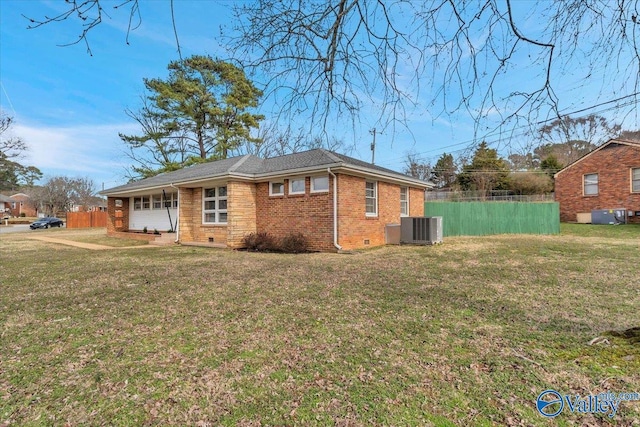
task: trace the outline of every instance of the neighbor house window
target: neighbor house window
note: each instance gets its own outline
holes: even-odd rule
[[[366,216],[377,216],[377,182],[373,181],[366,181],[365,192],[365,208]]]
[[[136,197],[134,198],[134,202],[133,204],[134,210],[141,210],[142,208],[142,198],[140,197]]]
[[[640,193],[640,168],[634,168],[631,170],[632,178],[631,176],[632,182],[632,192],[636,193]]]
[[[584,174],[584,182],[583,184],[584,188],[584,195],[598,195],[598,173],[594,174]]]
[[[148,196],[143,196],[142,199],[142,208],[143,210],[147,210],[150,209],[151,204],[150,203],[150,197]]]
[[[311,177],[311,187],[310,191],[313,192],[328,192],[329,188],[329,180],[328,176],[321,176],[319,177]]]
[[[289,179],[289,194],[304,194],[305,192],[305,178],[303,177],[304,178],[299,178]]]
[[[409,194],[408,187],[401,187],[400,190],[400,210],[401,216],[408,216],[409,214]]]
[[[217,187],[204,189],[203,194],[203,223],[212,224],[227,224],[227,189],[226,185],[221,187]]]
[[[270,182],[269,185],[269,195],[271,196],[284,195],[284,182],[282,181],[279,181],[275,182]]]

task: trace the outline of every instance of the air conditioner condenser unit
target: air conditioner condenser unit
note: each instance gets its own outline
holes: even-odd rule
[[[442,217],[405,217],[401,219],[401,232],[400,241],[401,243],[429,245],[432,244],[442,243],[443,236],[442,229]]]

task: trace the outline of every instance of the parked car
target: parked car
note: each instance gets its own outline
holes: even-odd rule
[[[46,218],[42,218],[30,224],[29,226],[31,229],[44,228],[46,229],[50,227],[62,227],[64,223],[60,219],[52,217],[48,217]]]

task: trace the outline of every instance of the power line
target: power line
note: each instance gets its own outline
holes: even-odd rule
[[[485,141],[490,146],[506,139],[502,138],[488,142],[487,139],[494,136],[498,136],[505,132],[491,132],[479,138],[476,138],[416,153],[418,155],[441,151],[462,145],[467,146],[479,140]],[[567,113],[560,114],[560,116],[540,121],[535,123],[536,126],[576,114],[581,113],[599,107],[617,102],[640,95],[640,91],[635,93],[606,101],[584,108]],[[608,111],[613,109],[620,108],[630,105],[637,104],[637,100],[627,101],[627,102],[594,112],[593,114],[597,114]],[[388,160],[382,163],[388,165],[404,158],[403,157],[389,158]],[[518,127],[512,129],[512,131],[530,130],[531,124]],[[511,133],[510,139],[525,135],[529,132],[525,132]],[[450,152],[455,153],[466,150],[468,147],[461,149]]]

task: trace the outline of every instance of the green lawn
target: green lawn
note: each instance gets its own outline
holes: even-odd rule
[[[640,401],[622,402],[615,417],[564,412],[551,421],[539,415],[534,404],[539,393],[547,389],[585,396],[605,391],[640,392],[640,344],[608,333],[640,326],[640,228],[604,227],[590,230],[564,225],[560,236],[502,236],[446,239],[443,245],[428,247],[387,247],[350,254],[263,254],[190,247],[93,251],[27,240],[17,235],[0,235],[0,425],[352,425],[637,425],[640,421]],[[605,335],[605,342],[589,346],[590,339]],[[72,230],[62,230],[54,236],[60,238]]]

